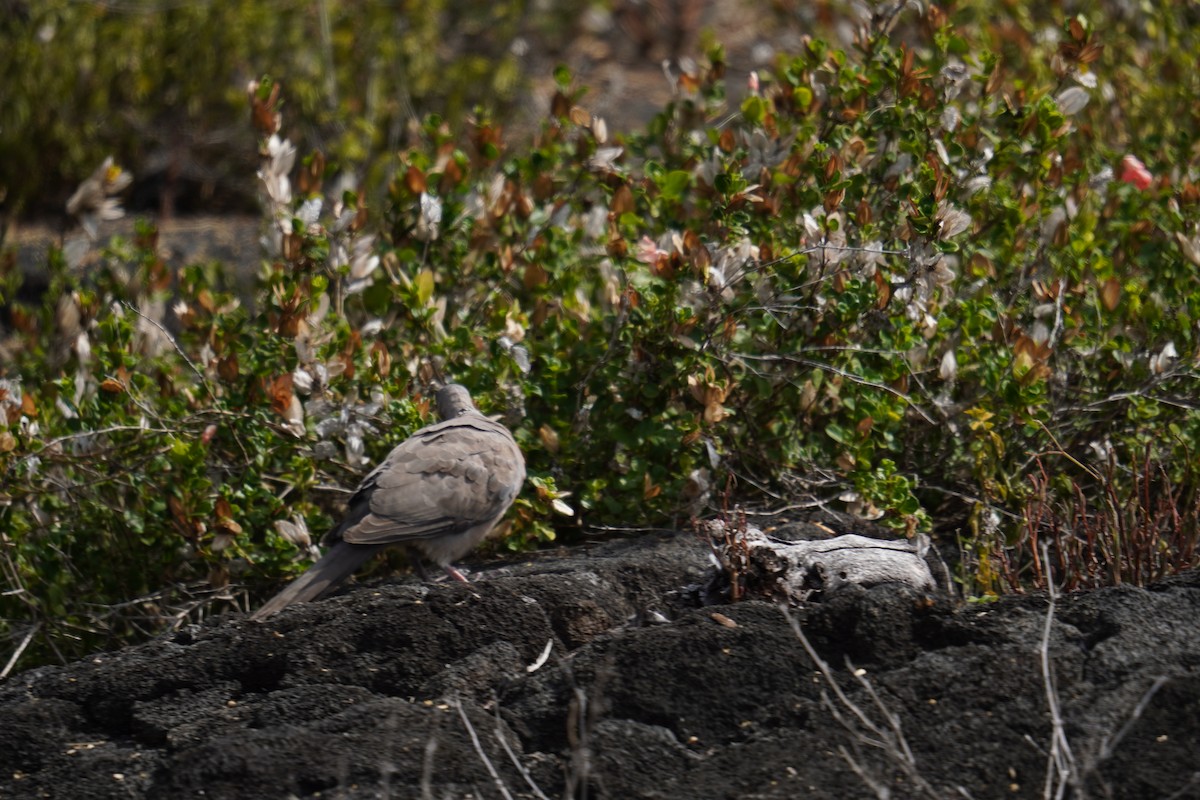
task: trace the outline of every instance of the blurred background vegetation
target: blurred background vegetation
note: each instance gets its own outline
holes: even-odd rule
[[[250,604],[299,568],[364,471],[429,417],[428,388],[438,378],[467,383],[486,412],[503,415],[526,452],[531,480],[494,546],[520,550],[607,526],[674,525],[750,507],[769,525],[787,505],[821,505],[911,536],[927,532],[950,558],[966,598],[1046,587],[1050,572],[1069,589],[1149,581],[1197,563],[1200,293],[1199,12],[1192,6],[1121,2],[875,2],[347,3],[7,2],[0,23],[0,187],[8,220],[52,218],[61,232],[39,256],[35,292],[10,247],[0,258],[0,629],[12,652],[0,669],[74,656]],[[256,214],[260,240],[236,262],[170,260],[158,226],[186,212]],[[120,236],[107,226],[122,204],[142,213]]]
[[[11,0],[0,15],[0,79],[5,87],[0,109],[0,180],[9,214],[59,214],[74,184],[108,154],[132,170],[140,182],[131,205],[169,212],[214,212],[255,209],[253,192],[243,179],[255,145],[245,122],[245,83],[266,73],[288,83],[289,128],[336,161],[364,169],[366,182],[377,189],[386,181],[386,158],[407,141],[408,127],[431,111],[458,121],[478,103],[503,111],[523,90],[522,58],[537,38],[539,48],[572,29],[584,3],[579,0],[538,6],[520,1],[340,2],[333,0],[256,0],[234,3],[122,0],[99,2]]]

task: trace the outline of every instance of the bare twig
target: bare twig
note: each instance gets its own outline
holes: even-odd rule
[[[837,701],[836,705],[823,690],[822,701],[833,717],[851,736],[850,743],[856,755],[860,744],[880,750],[895,767],[899,768],[914,788],[923,796],[935,800],[943,796],[921,775],[914,755],[903,732],[899,716],[890,710],[865,676],[861,674],[847,661],[848,668],[871,698],[876,710],[884,717],[882,723],[876,721],[845,693],[828,665],[811,644],[799,623],[785,606],[781,605],[781,610],[796,636],[832,691]],[[881,800],[891,796],[890,788],[870,773],[860,758],[852,754],[843,746],[839,751],[850,767]],[[958,786],[954,790],[964,797],[971,797],[964,787]]]
[[[507,800],[513,800],[513,797],[490,759],[484,750],[475,729],[467,716],[460,700],[456,698],[450,702],[458,713],[466,731],[470,737],[475,751],[487,770],[500,794]]]
[[[1112,756],[1118,746],[1144,712],[1150,701],[1162,686],[1168,681],[1168,677],[1164,675],[1158,675],[1146,690],[1126,721],[1114,736],[1110,737],[1106,735],[1101,743],[1097,759],[1097,765]]]
[[[851,382],[888,393],[901,400],[919,415],[926,422],[931,425],[937,424],[933,416],[923,409],[908,395],[886,384],[863,378],[848,371],[822,362],[785,354],[768,354],[732,353],[732,357],[745,360],[792,363],[817,369],[831,373]]]
[[[123,300],[119,303],[158,329],[188,366],[196,375],[210,397],[215,397],[212,388],[204,375],[189,358],[172,335],[157,321],[149,317],[130,303]]]
[[[1057,600],[1057,594],[1051,571],[1047,545],[1042,543],[1042,552],[1046,570],[1049,600],[1039,652],[1043,683],[1052,725],[1043,796],[1047,800],[1054,798],[1058,800],[1065,797],[1067,789],[1077,783],[1078,773],[1075,760],[1066,734],[1049,658],[1049,642]]]
[[[34,636],[41,627],[41,623],[34,623],[29,629],[26,634],[9,659],[4,668],[0,672],[0,681],[6,679],[14,667]]]
[[[495,735],[513,765],[520,773],[535,796],[540,800],[549,800],[536,783],[526,767],[520,761],[518,757],[509,744],[503,730],[503,725],[500,715],[498,703],[495,708],[495,716],[496,720]]]

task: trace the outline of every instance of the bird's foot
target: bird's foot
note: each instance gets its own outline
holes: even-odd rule
[[[469,584],[470,582],[468,578],[460,571],[452,565],[445,565],[444,569],[450,578],[465,584]]]

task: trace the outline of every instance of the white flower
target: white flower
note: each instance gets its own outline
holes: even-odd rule
[[[1171,340],[1162,349],[1159,353],[1151,357],[1149,363],[1151,371],[1155,374],[1161,374],[1169,369],[1172,362],[1179,356],[1174,344]]]
[[[1183,232],[1176,232],[1175,235],[1176,240],[1184,257],[1195,266],[1200,266],[1200,235],[1194,227],[1192,237]]]
[[[95,239],[97,234],[98,222],[115,220],[125,216],[118,200],[112,197],[127,187],[132,181],[132,176],[115,164],[114,159],[110,156],[105,159],[97,170],[82,183],[68,201],[66,207],[67,212],[78,219],[90,238]]]
[[[296,148],[289,140],[280,138],[277,134],[272,134],[267,143],[267,151],[263,167],[258,172],[258,176],[263,183],[268,196],[276,206],[285,206],[291,203],[292,198],[289,175],[294,165],[296,156]]]
[[[952,132],[956,130],[961,119],[961,114],[956,106],[947,105],[942,112],[940,119],[942,127],[946,132]]]
[[[415,237],[421,241],[429,242],[438,239],[439,231],[442,220],[442,201],[437,197],[426,192],[422,192],[419,199],[420,209],[415,233]]]
[[[362,434],[362,428],[356,424],[352,424],[347,428],[344,446],[347,463],[353,466],[360,466],[368,461],[364,454],[364,442]]]
[[[856,271],[862,278],[873,278],[878,268],[885,264],[885,256],[882,243],[876,239],[864,244],[854,255],[856,266]]]
[[[619,146],[599,147],[588,162],[588,167],[596,172],[611,173],[616,172],[615,162],[623,153],[623,148]]]
[[[350,269],[349,274],[349,279],[346,289],[347,294],[359,293],[371,283],[371,277],[381,263],[379,256],[373,252],[373,234],[357,238],[352,245],[352,250],[349,260]]]
[[[1056,96],[1055,100],[1064,115],[1069,116],[1076,114],[1088,104],[1090,97],[1086,89],[1078,86],[1073,86],[1065,89]]]
[[[20,409],[22,406],[22,390],[20,379],[0,379],[0,412],[4,412],[5,406],[15,409]],[[0,420],[5,417],[5,413],[0,413]]]
[[[783,162],[789,154],[790,145],[777,138],[769,138],[762,130],[756,130],[751,133],[743,131],[739,133],[740,143],[747,151],[746,161],[742,171],[744,178],[751,181],[757,180],[763,169],[770,171]]]
[[[952,59],[941,69],[940,76],[943,81],[943,93],[945,98],[948,102],[958,96],[969,77],[969,73],[965,65],[956,59]]]
[[[316,224],[319,218],[322,208],[323,202],[321,198],[315,197],[304,202],[296,212],[296,215],[306,227],[310,227]]]
[[[942,380],[949,382],[953,382],[957,374],[957,362],[954,349],[949,349],[943,356],[940,363],[939,374]]]
[[[935,217],[939,224],[938,239],[947,240],[964,232],[970,227],[971,219],[968,214],[947,204],[940,207]]]
[[[294,389],[300,394],[307,395],[311,393],[314,384],[314,380],[312,374],[302,367],[297,367],[292,376]]]
[[[718,290],[723,291],[739,281],[745,274],[745,267],[759,258],[759,248],[751,243],[748,239],[743,238],[731,244],[719,249],[709,269],[708,280],[709,284]]]
[[[821,231],[820,225],[812,214],[806,212],[802,218],[802,224],[805,231],[806,237],[816,237]]]
[[[87,335],[86,331],[81,331],[78,335],[74,344],[74,348],[81,367],[85,365],[90,361],[91,353],[90,341]]]
[[[979,174],[965,180],[962,186],[963,191],[968,198],[979,192],[987,189],[991,186],[992,180],[987,174]]]

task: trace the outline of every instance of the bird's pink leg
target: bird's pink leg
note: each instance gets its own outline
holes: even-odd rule
[[[471,582],[461,572],[451,565],[447,564],[444,569],[451,578],[468,585]]]

